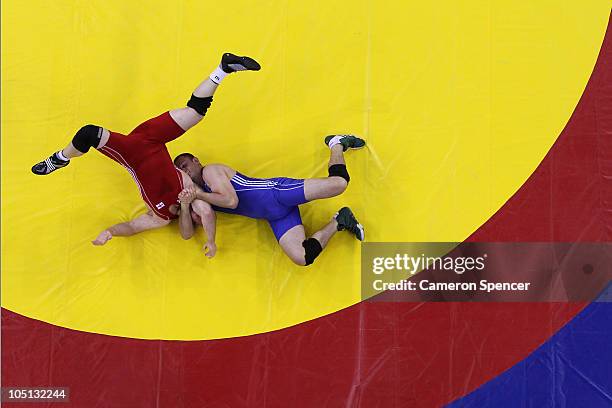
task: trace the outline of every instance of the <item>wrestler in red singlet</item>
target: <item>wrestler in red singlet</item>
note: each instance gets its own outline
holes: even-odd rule
[[[118,223],[103,230],[92,243],[96,245],[103,245],[115,236],[130,236],[147,230],[164,227],[177,217],[181,207],[178,202],[179,194],[184,188],[193,184],[186,174],[175,168],[165,144],[180,136],[202,120],[211,104],[213,95],[218,86],[227,75],[239,71],[257,71],[261,68],[258,62],[249,57],[225,53],[216,69],[195,88],[185,107],[174,109],[144,122],[126,136],[92,124],[83,125],[65,147],[32,166],[32,173],[39,176],[46,176],[69,165],[72,159],[82,156],[93,148],[125,167],[137,183],[142,197],[150,210],[137,216],[131,220]],[[189,227],[184,223],[179,223],[179,229],[184,237],[188,233],[182,229]],[[206,203],[196,203],[202,209]],[[214,249],[209,255],[214,255]]]
[[[99,151],[125,167],[132,176],[139,187],[142,198],[156,215],[167,220],[177,218],[169,210],[170,205],[177,203],[177,196],[183,188],[182,176],[173,164],[165,144],[182,135],[185,131],[172,119],[168,111],[156,117],[148,120],[137,127],[127,136],[111,131],[108,142]]]

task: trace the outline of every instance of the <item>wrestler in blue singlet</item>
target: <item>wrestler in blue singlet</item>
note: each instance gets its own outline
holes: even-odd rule
[[[252,178],[236,172],[230,181],[235,190],[239,200],[236,208],[232,209],[213,206],[214,210],[259,219],[266,219],[269,223],[278,241],[285,232],[297,225],[301,226],[302,222],[298,206],[307,202],[304,193],[304,180],[281,177],[265,179]],[[207,193],[212,191],[205,183],[203,188]]]

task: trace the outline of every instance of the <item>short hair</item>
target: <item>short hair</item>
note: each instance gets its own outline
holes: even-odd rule
[[[188,159],[193,159],[195,156],[190,153],[182,153],[175,157],[173,162],[176,167],[179,164],[177,163],[180,158],[185,157],[190,158]]]

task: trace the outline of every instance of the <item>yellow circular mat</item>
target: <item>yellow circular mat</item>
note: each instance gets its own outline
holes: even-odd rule
[[[224,81],[204,122],[168,146],[172,154],[190,150],[209,162],[224,162],[253,177],[325,177],[328,154],[321,137],[334,132],[353,132],[367,139],[369,149],[348,153],[347,163],[353,181],[342,197],[308,204],[301,210],[308,232],[320,228],[340,206],[350,205],[365,225],[369,241],[461,241],[490,217],[532,173],[568,120],[592,72],[610,13],[610,1],[404,1],[266,2],[236,1],[213,4],[197,1],[128,2],[116,0],[86,2],[38,1],[2,3],[2,306],[20,314],[78,330],[139,338],[206,339],[238,336],[274,330],[331,313],[359,301],[359,244],[347,234],[338,234],[311,268],[296,267],[284,256],[265,222],[220,214],[218,221],[218,255],[210,261],[202,254],[203,233],[188,242],[181,239],[176,225],[130,238],[116,238],[103,248],[89,244],[101,229],[145,211],[136,186],[126,170],[94,151],[49,177],[34,177],[29,167],[66,143],[80,126],[91,122],[125,134],[143,120],[185,103],[194,87],[213,70],[224,50],[251,55],[262,63],[262,71],[231,76]]]

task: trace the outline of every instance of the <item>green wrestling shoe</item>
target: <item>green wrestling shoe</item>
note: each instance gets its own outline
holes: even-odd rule
[[[363,227],[357,220],[351,210],[347,207],[342,207],[339,211],[334,217],[338,224],[337,229],[339,231],[346,230],[350,232],[355,235],[358,240],[363,241],[365,237],[365,232]]]
[[[325,137],[324,141],[326,145],[330,148],[339,143],[343,146],[343,151],[347,151],[349,149],[356,149],[363,148],[366,144],[365,140],[362,139],[353,135],[345,134],[347,135],[330,135]]]

